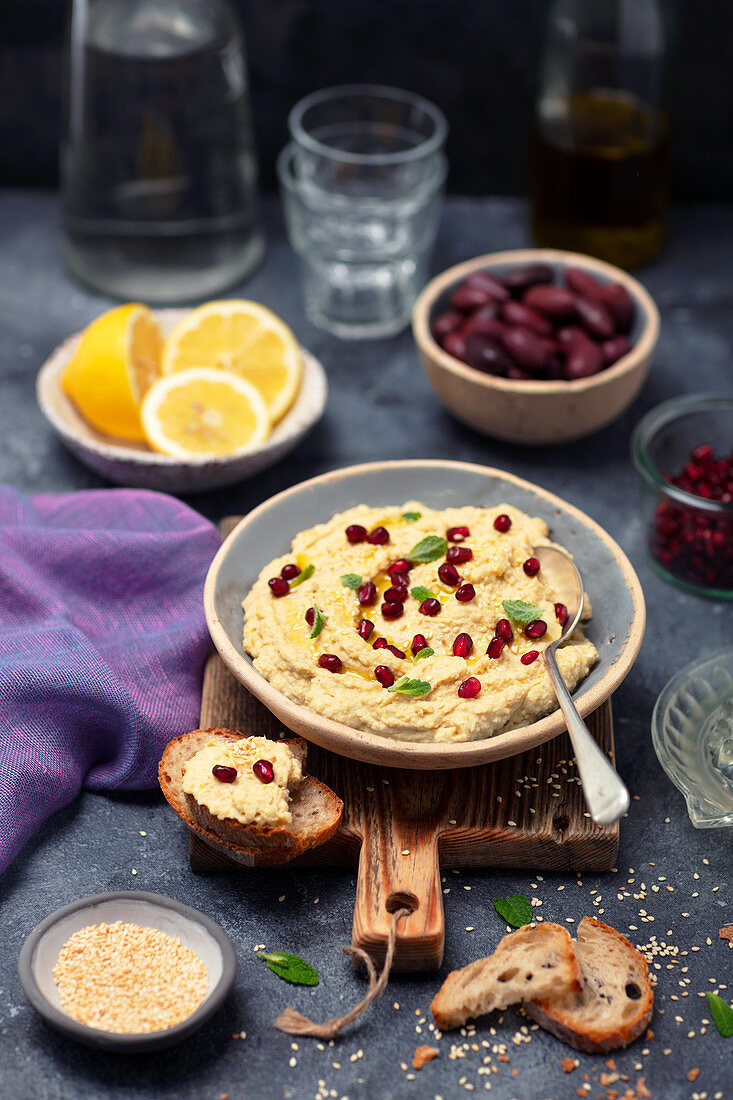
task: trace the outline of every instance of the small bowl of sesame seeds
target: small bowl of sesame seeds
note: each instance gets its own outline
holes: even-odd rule
[[[140,1052],[171,1046],[196,1032],[221,1006],[232,985],[236,969],[236,952],[227,934],[208,917],[166,896],[147,892],[127,891],[104,893],[80,899],[52,913],[30,933],[20,953],[18,967],[21,984],[31,1004],[52,1027],[84,1045],[100,1049]]]

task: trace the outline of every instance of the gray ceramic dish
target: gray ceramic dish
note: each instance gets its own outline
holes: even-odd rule
[[[126,1052],[144,1052],[170,1046],[186,1038],[199,1029],[219,1008],[228,994],[234,979],[237,962],[235,950],[227,934],[209,918],[193,909],[165,896],[148,892],[125,891],[99,894],[76,901],[52,913],[31,932],[20,953],[18,967],[21,984],[31,1004],[50,1025],[63,1034],[89,1047]],[[74,932],[88,925],[103,922],[112,923],[118,920],[158,929],[178,937],[204,961],[209,973],[209,987],[204,1001],[188,1019],[173,1027],[161,1031],[139,1034],[119,1034],[92,1028],[73,1019],[62,1009],[53,977],[53,969],[62,946]]]
[[[531,724],[487,739],[452,745],[407,743],[356,730],[291,702],[254,669],[251,658],[243,651],[241,602],[266,562],[288,550],[296,533],[360,502],[375,507],[417,499],[434,508],[465,505],[494,506],[505,501],[546,520],[555,539],[572,552],[583,575],[594,611],[588,634],[599,651],[600,660],[573,696],[581,714],[587,715],[607,699],[628,673],[641,645],[645,621],[645,606],[640,583],[626,556],[606,532],[582,512],[547,491],[497,469],[454,462],[429,460],[375,463],[338,470],[303,483],[273,497],[246,516],[221,547],[208,573],[204,598],[207,621],[215,646],[234,675],[289,728],[319,745],[349,757],[383,765],[423,769],[470,766],[510,756],[551,739],[566,728],[559,711]]]

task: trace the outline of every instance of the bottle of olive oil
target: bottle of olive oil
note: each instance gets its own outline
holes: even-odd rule
[[[536,244],[588,253],[627,269],[635,267],[655,256],[663,241],[667,198],[668,154],[667,120],[663,107],[665,30],[658,0],[550,0],[534,125],[532,171],[532,228]]]

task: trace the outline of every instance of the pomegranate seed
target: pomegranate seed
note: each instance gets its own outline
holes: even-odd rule
[[[506,533],[511,528],[512,522],[509,516],[505,514],[499,514],[494,521],[494,528],[501,533]]]
[[[433,617],[439,614],[441,610],[441,605],[439,600],[434,598],[428,598],[420,604],[419,610],[422,614]]]
[[[268,583],[273,597],[278,598],[288,594],[290,587],[288,581],[281,577],[276,577],[269,580]]]
[[[481,693],[481,685],[479,680],[475,677],[470,677],[462,682],[458,690],[459,697],[470,699],[476,698]]]
[[[392,585],[398,587],[404,587],[406,591],[409,586],[409,576],[406,572],[396,571],[391,574]]]
[[[315,607],[309,607],[305,613],[305,620],[308,625],[312,627],[314,623],[315,619]]]
[[[294,563],[291,563],[284,566],[281,571],[281,577],[288,581],[292,580],[301,573],[301,569]]]
[[[428,642],[424,635],[418,633],[413,638],[411,645],[411,650],[414,656],[423,649],[428,647]]]
[[[373,644],[372,648],[376,650],[377,649],[387,648],[388,644],[386,638],[380,636]]]
[[[361,619],[357,627],[357,632],[363,640],[368,641],[369,638],[374,628],[374,623],[366,619]]]
[[[352,524],[347,527],[345,533],[349,543],[354,544],[365,541],[367,537],[367,531],[364,526],[357,524]]]
[[[406,559],[399,559],[388,567],[387,571],[390,576],[393,576],[395,572],[404,573],[409,573],[413,567],[412,563]]]
[[[387,529],[382,526],[376,526],[367,536],[367,541],[371,544],[378,545],[382,545],[386,544],[391,540]]]
[[[266,760],[258,760],[253,764],[252,769],[257,778],[264,784],[270,784],[274,779],[274,769],[272,763]]]
[[[537,639],[543,636],[547,630],[547,623],[540,619],[530,622],[524,629],[524,633],[528,638]]]
[[[495,629],[495,636],[503,640],[506,644],[510,644],[513,640],[514,636],[513,630],[508,619],[500,619],[497,623]]]
[[[447,561],[454,564],[462,564],[472,559],[473,555],[472,551],[468,548],[459,546],[452,546],[447,550],[446,557]]]
[[[377,591],[376,586],[373,582],[369,581],[359,586],[357,590],[358,603],[362,606],[370,606],[376,603],[377,597]]]
[[[456,586],[460,583],[460,578],[457,570],[454,565],[449,562],[444,562],[439,568],[438,572],[439,578],[447,585],[452,586]]]
[[[323,668],[333,673],[341,672],[342,666],[342,661],[337,655],[331,654],[321,654],[318,659],[318,665]]]
[[[388,620],[394,620],[402,616],[404,609],[402,602],[393,601],[391,602],[386,602],[382,604],[380,610],[383,617]]]
[[[234,767],[223,765],[214,765],[212,769],[212,775],[221,782],[228,783],[233,783],[237,777],[237,771]]]
[[[537,659],[539,655],[539,651],[535,650],[530,650],[523,654],[520,658],[521,663],[528,665],[532,663]]]
[[[554,605],[555,616],[561,627],[564,627],[568,620],[569,614],[567,607],[563,603],[559,602]]]
[[[475,596],[475,587],[470,583],[466,583],[459,587],[456,592],[456,599],[462,602],[470,602]]]
[[[395,683],[395,675],[388,666],[380,665],[375,668],[374,673],[376,680],[381,684],[383,688],[389,688]]]
[[[487,649],[487,655],[492,659],[497,659],[501,656],[505,643],[501,638],[495,637],[490,642]]]
[[[386,590],[383,597],[385,602],[393,602],[404,603],[408,595],[408,590],[406,586],[399,585],[395,585]]]
[[[540,561],[535,557],[528,557],[523,564],[523,570],[527,576],[532,577],[538,574],[540,570]]]
[[[469,657],[473,649],[473,641],[471,637],[468,633],[463,632],[458,635],[454,641],[452,649],[454,655],[465,658]]]
[[[458,526],[447,529],[446,536],[447,540],[454,543],[458,543],[463,542],[466,538],[470,536],[470,529],[466,526]]]
[[[386,648],[396,657],[401,660],[405,660],[406,654],[394,645],[389,644]]]

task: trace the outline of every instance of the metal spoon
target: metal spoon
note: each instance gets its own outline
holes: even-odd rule
[[[627,811],[630,801],[627,788],[595,740],[579,714],[559,670],[555,654],[558,647],[570,637],[577,626],[583,609],[584,587],[580,573],[569,555],[555,547],[536,547],[534,552],[548,581],[568,609],[568,617],[560,638],[550,643],[544,651],[544,661],[571,739],[587,805],[593,820],[601,826],[615,822]]]

